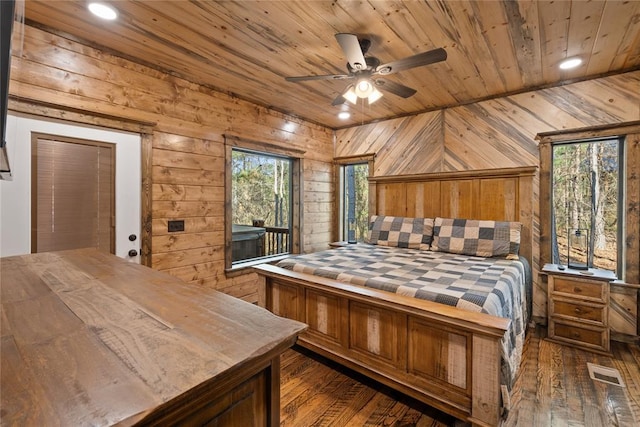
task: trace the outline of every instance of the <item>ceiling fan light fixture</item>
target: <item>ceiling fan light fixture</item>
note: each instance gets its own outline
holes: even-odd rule
[[[357,104],[358,96],[355,91],[353,84],[352,86],[349,86],[348,90],[342,95],[345,99],[353,104]]]
[[[372,92],[368,97],[368,103],[371,104],[375,102],[380,99],[383,95],[384,94],[375,88],[374,87]]]
[[[368,83],[370,89],[365,92],[359,92],[358,89],[359,82],[355,85],[351,85],[346,92],[341,95],[352,104],[357,105],[359,98],[367,99],[369,104],[373,103],[380,99],[383,95],[383,93],[376,89],[370,81]]]
[[[361,98],[368,98],[372,94],[375,89],[371,80],[367,78],[365,78],[358,80],[354,90],[356,95]]]
[[[559,68],[563,70],[566,70],[575,68],[582,64],[582,59],[580,58],[575,57],[573,58],[569,58],[563,61],[559,64]]]
[[[350,118],[351,116],[351,114],[347,111],[343,111],[338,114],[338,118],[342,120],[346,120]]]

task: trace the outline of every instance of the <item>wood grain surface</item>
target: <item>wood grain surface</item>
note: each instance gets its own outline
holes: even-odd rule
[[[278,315],[308,323],[310,328],[297,340],[299,345],[463,420],[480,425],[495,425],[500,419],[500,341],[509,325],[509,319],[468,311],[445,305],[284,269],[273,265],[263,264],[255,267],[259,274],[265,277],[265,307]],[[327,318],[340,319],[340,323],[332,325],[319,321],[326,310]],[[323,300],[315,295],[327,295]]]
[[[295,342],[297,334],[306,327],[301,323],[279,318],[261,308],[221,293],[187,284],[166,274],[149,269],[94,250],[75,250],[0,258],[2,286],[2,393],[2,425],[124,425],[175,416],[182,411],[182,415],[193,415],[185,407],[210,404],[201,398],[212,393],[221,396],[248,380],[262,388],[262,397],[270,380],[279,378],[279,372],[259,373],[265,370],[277,371],[278,363],[272,365],[272,360]],[[263,398],[263,410],[276,418]]]
[[[503,427],[542,427],[568,425],[599,427],[619,426],[630,427],[640,424],[640,351],[636,345],[612,342],[612,354],[608,356],[565,346],[546,340],[544,327],[529,331],[520,372],[511,395],[512,408],[504,422]],[[344,427],[348,426],[391,427],[425,426],[438,427],[458,425],[455,419],[404,395],[398,393],[352,371],[297,347],[283,352],[282,365],[281,426],[313,426]],[[620,387],[590,379],[586,366],[588,362],[619,370],[626,387]]]
[[[286,112],[332,128],[336,128],[445,108],[505,94],[563,84],[567,81],[623,72],[640,66],[640,41],[637,23],[640,7],[637,1],[482,1],[261,1],[188,2],[184,1],[119,1],[111,4],[119,10],[119,19],[104,24],[89,14],[84,0],[51,1],[31,0],[25,4],[25,17],[29,21],[91,46],[95,46],[186,80],[249,100],[255,104]],[[285,76],[340,74],[346,73],[346,57],[333,36],[339,32],[356,34],[372,41],[368,54],[386,63],[440,47],[448,51],[446,61],[390,75],[388,80],[414,88],[419,92],[407,99],[387,93],[373,105],[343,105],[353,113],[349,120],[337,118],[338,107],[331,106],[331,101],[353,81],[319,80],[301,83],[285,82]],[[167,113],[177,111],[206,120],[203,112],[181,107],[158,94],[156,108]],[[558,65],[563,59],[580,55],[584,65],[571,70],[559,70]],[[136,94],[145,90],[144,77],[138,76],[131,81],[130,93]],[[116,102],[122,102],[122,95],[114,90],[109,95]],[[60,62],[75,64],[71,58],[60,54]],[[80,85],[85,88],[92,82],[81,76]],[[97,80],[96,85],[108,87],[110,83]]]

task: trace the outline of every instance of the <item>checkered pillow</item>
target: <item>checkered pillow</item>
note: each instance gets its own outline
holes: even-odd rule
[[[434,220],[430,218],[416,218],[373,215],[370,220],[369,227],[369,234],[365,242],[376,245],[428,250],[431,244],[433,235],[433,224]]]
[[[496,257],[503,256],[509,259],[518,259],[520,240],[521,222],[510,222],[441,218],[437,217],[434,222],[434,235],[432,245],[432,250],[466,255],[486,257]]]

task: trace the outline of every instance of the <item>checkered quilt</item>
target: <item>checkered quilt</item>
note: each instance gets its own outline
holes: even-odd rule
[[[526,288],[531,286],[526,282],[530,276],[526,262],[496,258],[487,258],[439,252],[364,244],[356,244],[336,249],[291,257],[279,262],[278,266],[295,271],[316,275],[345,282],[445,304],[469,311],[480,312],[511,319],[511,327],[503,339],[503,383],[511,387],[521,359],[527,315]]]

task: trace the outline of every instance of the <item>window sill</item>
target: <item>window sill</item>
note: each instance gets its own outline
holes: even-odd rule
[[[611,282],[610,281],[610,285],[616,286],[620,288],[623,288],[636,289],[640,290],[640,284],[635,284],[627,283],[621,280],[615,280]]]
[[[546,273],[553,274],[566,275],[575,277],[590,278],[601,280],[607,280],[611,282],[618,281],[616,274],[611,271],[594,268],[590,268],[587,270],[579,270],[567,268],[564,266],[560,266],[556,264],[546,264],[542,271]],[[558,268],[560,267],[564,267],[564,269]]]
[[[225,273],[226,277],[234,277],[246,274],[254,273],[253,266],[268,263],[273,263],[279,261],[288,257],[293,254],[283,254],[277,256],[261,258],[240,263],[232,266],[231,268],[225,269]]]

